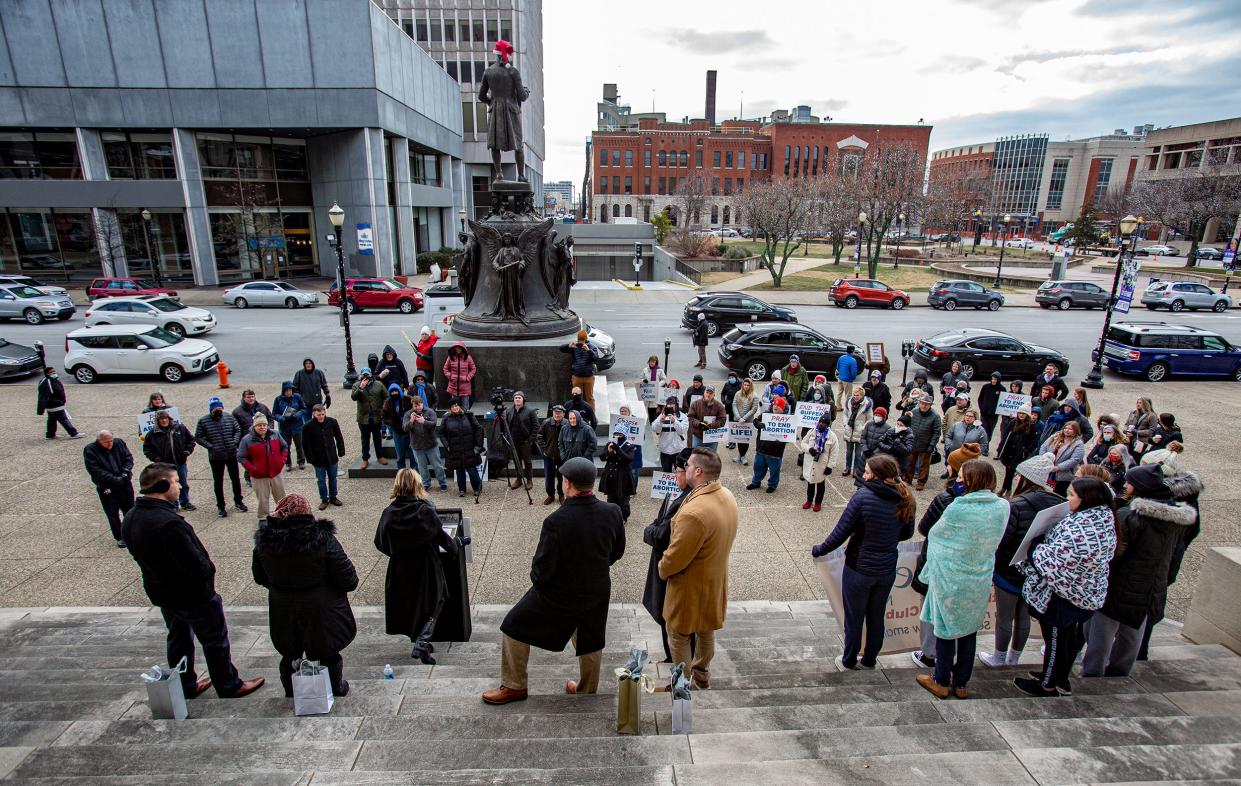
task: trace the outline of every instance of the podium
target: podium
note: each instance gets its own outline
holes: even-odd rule
[[[444,530],[451,538],[459,538],[461,546],[455,555],[441,549],[440,556],[447,583],[447,593],[432,636],[432,641],[441,642],[469,641],[472,634],[472,624],[468,584],[467,563],[472,561],[472,550],[469,518],[464,516],[461,508],[436,510]]]

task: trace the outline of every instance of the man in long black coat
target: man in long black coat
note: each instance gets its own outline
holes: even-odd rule
[[[96,489],[113,537],[118,547],[125,547],[121,532],[122,517],[134,506],[134,494],[131,480],[134,462],[132,455],[123,439],[113,437],[111,432],[104,430],[99,432],[96,440],[85,447],[83,453],[85,467]]]
[[[690,489],[685,476],[688,459],[694,449],[686,447],[675,457],[676,483],[681,492],[674,498],[670,495],[666,496],[655,520],[644,529],[643,541],[652,548],[642,603],[660,627],[665,656],[664,662],[671,663],[672,657],[662,610],[668,582],[660,577],[658,566],[670,542],[672,521],[687,496],[686,492]]]
[[[568,460],[561,468],[565,503],[545,519],[531,569],[532,586],[502,622],[501,686],[481,695],[487,704],[505,704],[527,698],[527,666],[531,647],[560,652],[572,638],[579,661],[580,680],[566,682],[567,694],[597,692],[610,596],[610,567],[624,555],[625,534],[620,508],[597,498],[592,491],[597,474],[593,461],[580,457]]]

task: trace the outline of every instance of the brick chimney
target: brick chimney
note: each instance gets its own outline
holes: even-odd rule
[[[706,73],[706,86],[705,117],[711,126],[714,126],[716,122],[716,92],[717,72],[709,69]]]

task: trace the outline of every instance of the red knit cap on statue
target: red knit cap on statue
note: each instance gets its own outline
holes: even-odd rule
[[[498,39],[492,51],[500,54],[504,63],[508,64],[514,51],[514,47],[506,40]]]

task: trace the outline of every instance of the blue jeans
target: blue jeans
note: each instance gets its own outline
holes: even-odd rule
[[[895,573],[879,576],[870,576],[856,571],[846,565],[843,569],[842,584],[842,596],[845,614],[842,664],[851,669],[858,661],[859,650],[863,665],[874,666],[884,640],[886,627],[884,617],[890,592],[895,580]],[[863,623],[865,623],[866,639],[864,650],[862,646]]]
[[[702,438],[698,436],[691,436],[691,447],[703,446],[713,451],[718,452],[718,442],[704,442]]]
[[[761,485],[764,475],[769,473],[768,488],[773,489],[778,488],[782,461],[782,457],[773,457],[760,453],[756,453],[754,461],[754,469],[750,485]]]
[[[943,639],[936,637],[936,661],[934,677],[936,683],[945,687],[965,688],[971,676],[976,652],[977,632],[958,639]]]
[[[325,501],[337,497],[337,465],[333,464],[326,467],[314,466],[318,490],[321,501]]]
[[[177,469],[178,477],[181,487],[179,500],[179,504],[183,507],[190,503],[188,476],[188,468],[186,464],[178,464]]]
[[[417,464],[419,473],[422,477],[424,488],[430,489],[433,475],[438,480],[441,490],[447,489],[447,480],[442,459],[438,445],[434,445],[429,449],[413,451]]]
[[[860,442],[854,442],[845,440],[845,473],[847,474],[863,463],[861,446]]]
[[[409,464],[413,464],[413,456],[410,446],[410,439],[408,434],[404,432],[393,430],[392,437],[396,454],[396,462],[398,468],[404,468]]]
[[[455,469],[455,478],[460,492],[466,491],[466,478],[469,478],[471,489],[476,493],[481,489],[481,478],[479,474],[479,470],[477,466],[473,466],[467,469]]]

